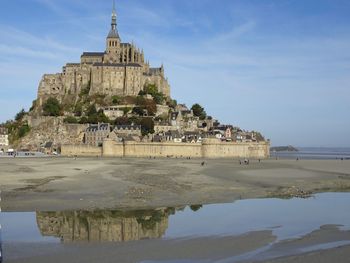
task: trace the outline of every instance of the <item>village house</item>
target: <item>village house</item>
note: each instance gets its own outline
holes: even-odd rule
[[[162,133],[166,132],[170,130],[176,130],[176,127],[168,124],[167,122],[163,123],[165,122],[156,122],[154,126],[154,128],[155,134]]]
[[[116,125],[113,131],[118,135],[125,135],[130,136],[128,135],[137,136],[141,136],[141,125]]]
[[[85,139],[84,137],[85,144],[96,146],[102,146],[103,140],[106,138],[108,138],[111,131],[111,127],[109,123],[100,123],[96,124],[90,124],[88,128],[86,129],[85,134]]]
[[[8,132],[7,128],[3,127],[0,127],[0,146],[9,146],[8,133]]]
[[[200,133],[198,132],[187,132],[189,131],[185,132],[184,131],[183,142],[196,143],[202,142],[202,137]]]
[[[164,133],[164,134],[166,141],[176,142],[177,143],[181,143],[182,141],[182,137],[183,137],[178,130],[172,130],[170,131]]]

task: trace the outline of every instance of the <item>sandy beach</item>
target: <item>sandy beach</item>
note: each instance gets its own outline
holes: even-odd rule
[[[302,194],[307,195],[324,192],[346,192],[350,190],[350,161],[332,160],[260,160],[251,160],[249,165],[240,164],[238,160],[160,159],[127,159],[73,158],[30,159],[0,158],[0,167],[1,209],[6,212],[43,211],[95,210],[108,209],[130,210],[166,207],[176,207],[194,204],[227,203],[242,199],[277,197],[288,198]],[[350,231],[340,230],[337,226],[322,226],[320,229],[300,238],[278,242],[270,230],[248,233],[237,236],[198,238],[183,240],[164,240],[160,239],[135,241],[117,244],[111,243],[88,244],[4,243],[3,248],[10,257],[6,262],[46,262],[49,256],[51,262],[70,262],[74,258],[75,262],[115,262],[115,257],[121,262],[140,262],[146,258],[158,262],[168,262],[165,260],[192,260],[190,262],[235,262],[240,255],[264,248],[262,262],[347,262],[350,255],[350,245],[340,243],[328,249],[317,249],[317,245],[341,241],[350,241]],[[303,251],[302,248],[316,246],[312,251]],[[201,261],[209,258],[212,261]]]
[[[200,204],[231,202],[240,199],[272,197],[288,198],[301,191],[307,193],[330,192],[346,192],[350,190],[350,161],[332,160],[264,160],[260,162],[256,160],[251,160],[249,165],[240,165],[238,160],[231,160],[141,159],[59,158],[46,159],[14,158],[0,158],[0,186],[2,193],[2,201],[1,206],[3,211],[57,211],[79,209],[91,210],[98,209],[138,209]],[[202,160],[205,164],[201,165]]]

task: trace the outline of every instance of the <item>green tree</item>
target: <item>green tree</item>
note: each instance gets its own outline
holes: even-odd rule
[[[153,96],[157,93],[158,93],[158,89],[156,85],[154,84],[149,84],[145,86],[144,91],[147,94],[149,94]]]
[[[202,207],[202,205],[191,205],[190,207],[192,211],[196,212],[197,211],[201,209]]]
[[[60,104],[56,98],[49,98],[43,106],[44,115],[47,116],[60,116],[61,114],[62,108]]]
[[[192,110],[194,115],[198,117],[202,120],[204,120],[206,117],[206,113],[203,107],[197,103],[195,104],[191,107],[191,111]]]
[[[102,109],[97,112],[96,113],[96,109],[94,105],[92,105],[93,107],[90,106],[88,110],[88,114],[87,119],[88,119],[88,123],[97,124],[99,122],[103,123],[107,123],[110,122],[109,118],[105,115]]]
[[[77,116],[81,116],[83,112],[83,106],[81,102],[77,102],[77,103],[74,108],[74,115]]]
[[[177,101],[175,100],[169,99],[167,102],[167,104],[169,107],[174,109],[176,107],[177,103]]]
[[[32,105],[29,110],[30,112],[33,111],[36,105],[36,102],[38,101],[34,100],[32,101]]]
[[[115,119],[114,124],[117,125],[129,125],[130,123],[130,121],[128,117],[119,117]]]
[[[15,119],[17,121],[21,121],[25,115],[26,113],[24,109],[22,107],[22,110],[16,114]]]
[[[115,106],[116,105],[120,104],[121,100],[122,99],[118,96],[112,96],[112,102]]]
[[[124,115],[128,115],[126,114],[129,113],[131,109],[132,108],[126,107],[125,107],[120,110],[122,110]]]
[[[86,111],[86,115],[89,116],[96,115],[97,113],[97,111],[95,105],[90,105],[87,109]]]
[[[163,114],[154,118],[156,119],[154,120],[159,121],[167,121],[169,119],[169,115],[165,113],[166,114]]]
[[[144,112],[142,107],[134,107],[132,111],[132,113],[137,114],[139,116],[143,116]]]
[[[133,116],[129,118],[129,123],[132,124],[136,125],[140,125],[141,121],[141,118]]]
[[[84,85],[86,86],[82,88],[80,93],[79,96],[80,97],[86,96],[89,95],[90,89],[90,82],[86,85]]]
[[[78,121],[75,117],[71,116],[69,116],[64,119],[64,123],[74,124],[78,123]]]
[[[93,114],[95,115],[91,115],[87,117],[87,123],[93,124],[97,124],[98,122],[98,118],[97,114]]]
[[[159,93],[157,92],[153,97],[154,100],[156,104],[163,104],[163,103],[165,99],[164,95],[163,93]]]
[[[18,137],[21,138],[25,136],[30,130],[30,128],[28,124],[24,124],[26,125],[23,125],[19,128],[18,133]]]
[[[157,110],[157,105],[155,101],[153,100],[145,100],[145,102],[143,106],[146,109],[149,116],[154,116],[156,114]]]
[[[136,99],[136,104],[140,106],[144,106],[146,99],[145,98],[141,96],[137,96]]]
[[[97,114],[97,118],[98,122],[104,123],[108,123],[110,122],[109,118],[105,115],[103,110],[101,109],[100,109]]]
[[[146,95],[147,94],[144,90],[140,90],[138,94],[140,96]]]
[[[142,118],[140,123],[141,127],[141,131],[143,136],[144,136],[150,133],[153,134],[154,132],[154,122],[152,118]]]
[[[79,123],[82,124],[87,124],[88,122],[88,118],[84,116],[80,118]]]
[[[140,91],[139,95],[148,94],[150,94],[153,98],[156,104],[162,104],[164,102],[165,98],[164,94],[158,91],[158,89],[156,85],[154,84],[150,84],[146,85],[143,92],[141,93]]]

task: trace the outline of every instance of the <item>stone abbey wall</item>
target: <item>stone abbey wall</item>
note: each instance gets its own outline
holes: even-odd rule
[[[110,140],[105,140],[102,148],[82,145],[63,145],[61,154],[65,156],[71,156],[75,155],[82,156],[95,156],[97,155],[105,157],[151,157],[176,157],[183,158],[187,157],[196,158],[252,158],[261,159],[268,158],[270,154],[269,149],[270,146],[268,142],[250,143],[240,143],[212,141],[210,140],[205,141],[201,144],[187,143],[147,143],[129,142],[121,143]]]

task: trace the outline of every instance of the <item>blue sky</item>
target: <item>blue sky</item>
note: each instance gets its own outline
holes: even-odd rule
[[[118,28],[123,42],[135,42],[144,51],[152,66],[158,66],[163,63],[172,88],[172,97],[190,106],[197,102],[205,106],[208,113],[224,123],[230,123],[245,129],[260,131],[276,145],[291,144],[297,146],[350,146],[350,1],[346,0],[146,0],[117,0]],[[112,0],[1,0],[0,21],[0,122],[11,118],[23,107],[28,109],[36,96],[38,84],[43,74],[60,72],[65,62],[78,62],[83,51],[103,51],[105,47],[105,38],[109,30]]]

